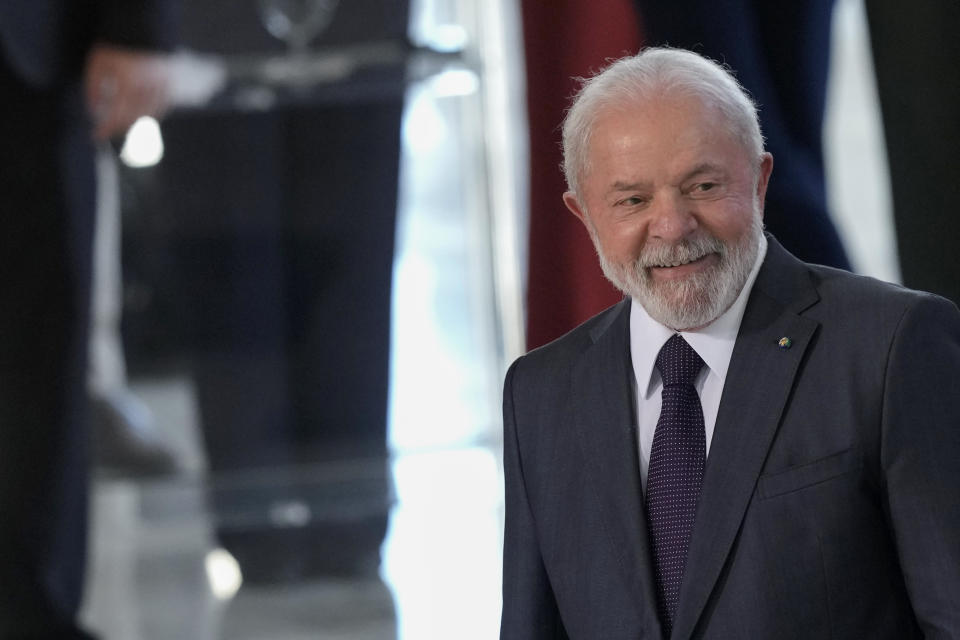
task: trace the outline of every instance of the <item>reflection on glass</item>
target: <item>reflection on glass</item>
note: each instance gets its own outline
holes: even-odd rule
[[[402,127],[403,148],[393,292],[389,432],[395,501],[382,551],[381,575],[395,597],[397,640],[485,640],[497,637],[500,608],[502,489],[499,455],[499,374],[496,363],[496,318],[489,277],[486,197],[481,179],[484,139],[479,129],[480,81],[474,70],[453,66],[409,86]]]
[[[208,552],[204,562],[210,589],[217,600],[224,601],[232,599],[239,590],[242,584],[242,575],[239,565],[233,556],[226,550],[222,548],[216,548]]]
[[[138,118],[128,131],[119,157],[127,166],[135,168],[145,168],[158,164],[163,157],[164,151],[164,145],[159,124],[154,118],[147,116]]]
[[[501,568],[500,541],[502,502],[502,486],[498,456],[489,446],[406,454],[397,458],[393,466],[397,503],[391,515],[390,529],[384,544],[384,562],[380,572],[395,595],[398,640],[438,640],[450,638],[461,640],[485,640],[496,637],[499,625]]]
[[[296,56],[305,53],[311,41],[328,27],[339,4],[339,0],[259,0],[258,4],[261,20],[264,26],[271,35],[287,43],[290,52]]]

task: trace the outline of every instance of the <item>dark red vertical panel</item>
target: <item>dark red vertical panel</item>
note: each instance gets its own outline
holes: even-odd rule
[[[641,41],[638,21],[631,0],[522,0],[526,57],[528,114],[530,126],[531,196],[527,305],[527,348],[537,347],[561,335],[592,315],[620,299],[620,294],[603,278],[593,247],[583,226],[565,207],[562,201],[565,184],[561,170],[560,126],[571,96],[578,86],[573,77],[590,75],[604,66],[606,60],[637,52]]]

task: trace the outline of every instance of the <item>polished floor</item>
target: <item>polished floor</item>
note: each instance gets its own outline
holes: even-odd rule
[[[182,475],[161,480],[139,481],[102,475],[96,478],[93,508],[93,563],[84,620],[108,640],[212,639],[339,640],[411,638],[495,638],[499,612],[499,545],[502,517],[499,447],[494,443],[419,451],[395,456],[390,464],[395,496],[389,509],[389,528],[380,550],[381,564],[370,571],[268,577],[251,581],[219,545],[206,497],[211,485],[206,477],[191,389],[185,377],[137,382],[134,389],[153,409],[159,422],[177,427],[167,432],[185,469]],[[349,492],[379,467],[378,462],[360,460],[298,470],[300,477],[312,478],[311,489],[321,500],[332,487]],[[322,526],[333,515],[316,509],[304,514],[301,501],[277,499],[277,508],[288,517],[274,517],[275,528]],[[265,470],[248,479],[264,486],[287,474],[290,470]],[[313,550],[334,560],[344,548],[332,545]],[[268,558],[283,555],[276,547],[265,546],[259,553]]]

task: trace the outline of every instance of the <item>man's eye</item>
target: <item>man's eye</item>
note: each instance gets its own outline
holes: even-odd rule
[[[718,184],[711,182],[702,182],[704,183],[699,183],[695,186],[694,190],[698,192],[707,192],[715,188]]]
[[[642,197],[638,196],[632,196],[621,200],[617,203],[620,205],[631,206],[635,206],[643,204],[645,201]]]

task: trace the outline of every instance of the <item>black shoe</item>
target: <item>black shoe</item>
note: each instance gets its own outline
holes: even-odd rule
[[[128,390],[115,393],[91,397],[91,407],[94,463],[96,468],[109,474],[137,478],[160,477],[176,473],[179,469],[176,457],[157,432],[149,408]]]

